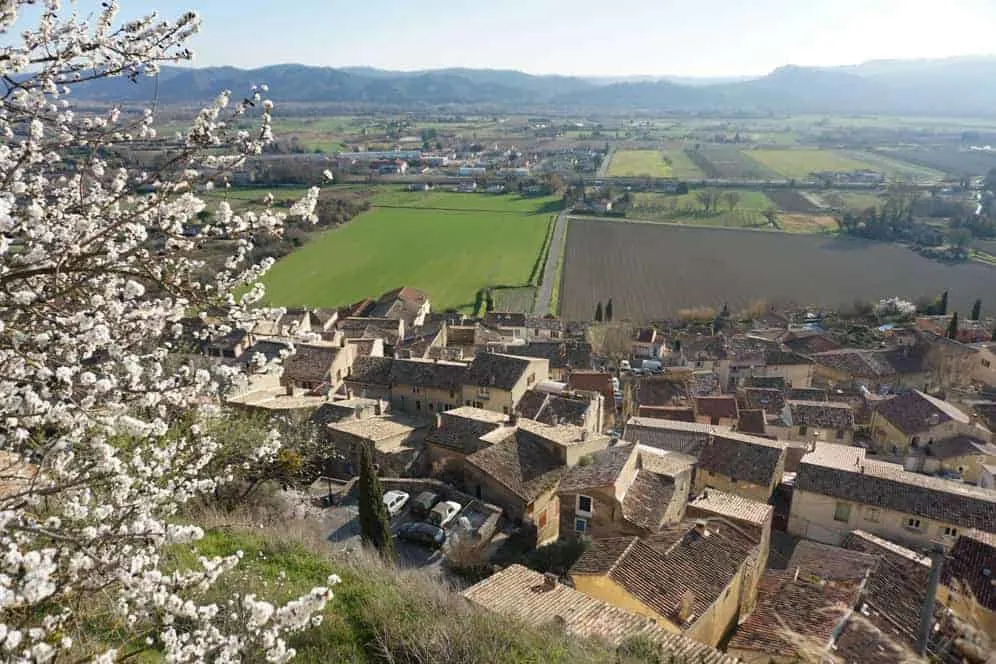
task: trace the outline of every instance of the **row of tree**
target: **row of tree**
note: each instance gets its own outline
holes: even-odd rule
[[[601,301],[598,301],[595,311],[594,318],[595,322],[611,322],[613,318],[613,305],[612,298],[609,298],[604,308]]]

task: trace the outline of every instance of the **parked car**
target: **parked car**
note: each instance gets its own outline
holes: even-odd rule
[[[435,548],[441,548],[444,544],[446,540],[446,534],[444,530],[438,526],[424,522],[408,522],[401,527],[398,531],[398,537],[405,540],[419,543],[431,546]]]
[[[393,517],[401,512],[409,500],[410,496],[407,492],[396,490],[391,490],[384,493],[383,498],[383,502],[387,509],[390,516]]]
[[[412,501],[411,510],[412,514],[417,517],[423,519],[427,517],[432,509],[436,506],[440,499],[439,495],[430,491],[423,491]]]
[[[462,507],[459,503],[452,501],[442,501],[432,508],[427,520],[431,523],[440,527],[444,526],[452,520],[460,511]]]

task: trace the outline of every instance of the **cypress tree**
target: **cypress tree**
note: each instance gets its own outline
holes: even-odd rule
[[[947,338],[952,339],[956,339],[958,334],[958,313],[959,312],[955,311],[952,316],[946,334]]]
[[[981,317],[981,305],[982,307],[981,299],[977,299],[974,303],[971,312],[971,320],[975,321],[979,321]]]
[[[948,299],[948,292],[947,290],[942,293],[938,303],[936,314],[939,315],[947,315]]]
[[[604,309],[604,317],[607,322],[611,322],[613,317],[613,305],[612,300],[610,297]]]
[[[596,322],[603,322],[603,309],[601,301],[598,301],[596,308],[594,318]]]
[[[359,518],[363,542],[374,547],[384,558],[393,559],[394,555],[387,510],[383,502],[383,492],[374,467],[373,453],[368,444],[361,444],[360,449],[359,500]]]

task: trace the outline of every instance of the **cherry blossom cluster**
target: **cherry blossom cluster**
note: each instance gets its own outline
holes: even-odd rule
[[[155,648],[170,662],[243,661],[244,653],[262,653],[267,661],[282,662],[294,656],[283,636],[315,623],[337,578],[280,607],[250,595],[215,604],[202,599],[219,577],[237,565],[239,556],[201,559],[196,570],[167,569],[165,550],[201,538],[200,528],[182,525],[177,517],[186,501],[212,491],[231,474],[207,471],[220,446],[200,423],[218,410],[218,395],[239,377],[234,369],[204,370],[178,354],[191,312],[202,313],[196,334],[205,336],[250,327],[265,310],[256,307],[264,294],[258,282],[270,263],[250,264],[254,236],[280,232],[286,215],[269,208],[239,213],[223,201],[207,224],[197,217],[207,206],[200,193],[227,186],[229,174],[272,140],[271,105],[263,85],[242,96],[224,92],[197,114],[189,131],[170,140],[162,165],[146,170],[131,166],[134,151],[165,146],[154,130],[154,110],[110,109],[84,112],[70,104],[72,88],[100,78],[156,76],[160,64],[192,58],[186,43],[201,25],[194,12],[169,21],[152,15],[121,22],[116,1],[106,0],[97,15],[85,16],[55,0],[0,0],[0,95],[0,363],[0,661],[47,662],[80,650],[69,634],[75,613],[92,597],[113,597],[112,607],[138,637],[96,655],[104,663],[132,657],[138,649]],[[233,252],[213,276],[205,277],[204,247],[223,241]],[[317,188],[290,209],[293,216],[313,221]],[[254,452],[259,459],[276,453],[280,442],[274,436]]]
[[[912,302],[895,297],[881,299],[875,306],[876,313],[880,315],[897,316],[913,316],[916,312],[916,305]]]

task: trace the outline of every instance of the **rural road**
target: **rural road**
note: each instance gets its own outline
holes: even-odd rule
[[[553,285],[558,277],[557,268],[560,263],[561,255],[564,248],[564,238],[567,228],[567,210],[560,213],[556,219],[549,252],[543,269],[542,282],[538,288],[534,304],[533,314],[540,316],[546,315],[549,311],[553,292]]]

